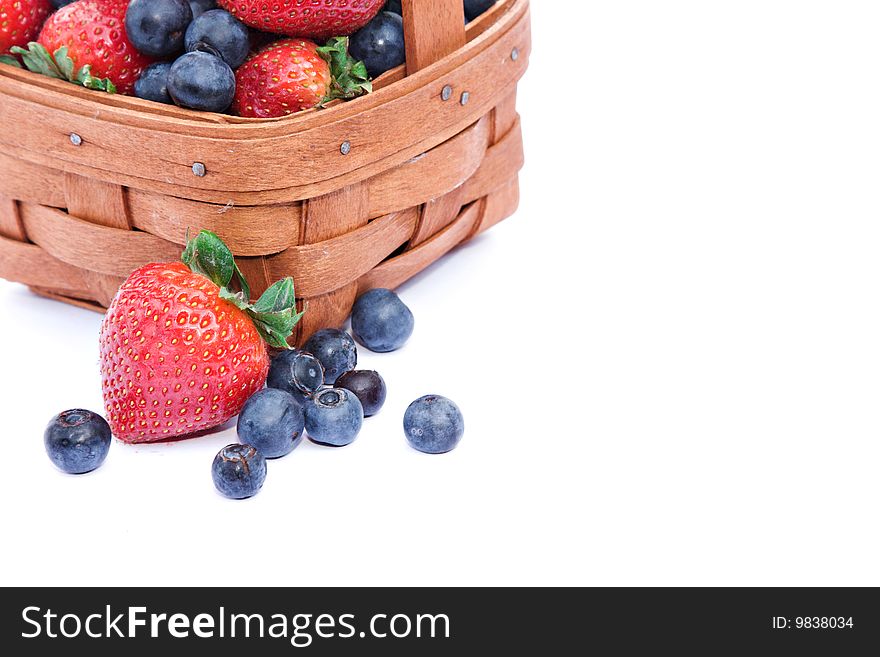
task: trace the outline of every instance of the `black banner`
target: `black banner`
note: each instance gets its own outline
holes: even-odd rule
[[[490,648],[493,655],[502,650],[563,654],[608,644],[625,653],[643,651],[646,644],[710,654],[735,647],[750,652],[797,650],[801,653],[848,654],[880,645],[880,603],[874,589],[248,589],[4,589],[2,593],[2,645],[13,647],[16,655],[30,649],[53,651],[68,647],[81,648],[94,655],[115,654],[134,645],[161,649],[164,655],[191,654],[194,649],[207,648],[214,654],[237,654],[252,649],[259,655],[336,655],[378,651],[388,655],[447,655],[464,648]]]

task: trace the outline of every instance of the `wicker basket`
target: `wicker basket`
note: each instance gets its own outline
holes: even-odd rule
[[[516,84],[526,69],[530,47],[528,0],[500,0],[490,11],[464,28],[462,0],[404,0],[407,64],[378,78],[374,94],[323,110],[313,110],[282,119],[260,120],[193,112],[127,97],[101,94],[7,66],[0,66],[0,195],[0,277],[24,283],[40,294],[98,309],[108,306],[122,280],[134,269],[149,262],[179,259],[187,232],[209,229],[219,234],[233,250],[257,294],[281,276],[294,276],[299,302],[309,308],[294,337],[299,343],[319,328],[343,324],[359,291],[375,287],[396,287],[459,244],[511,214],[518,204],[517,173],[523,162],[521,133],[515,107]]]

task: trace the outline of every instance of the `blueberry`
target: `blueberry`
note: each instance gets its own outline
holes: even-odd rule
[[[402,11],[401,0],[389,0],[383,9],[383,11],[391,12],[402,16]]]
[[[464,0],[464,5],[466,20],[469,22],[475,19],[490,9],[495,4],[496,0]]]
[[[357,362],[357,348],[353,339],[346,333],[337,329],[323,329],[314,334],[303,347],[304,351],[314,354],[324,367],[324,379],[326,384],[332,385],[343,373],[355,369]]]
[[[303,404],[310,399],[314,393],[321,389],[324,383],[324,372],[323,367],[316,357],[306,352],[295,350],[288,350],[282,352],[271,361],[267,382],[268,387],[286,391]]]
[[[371,351],[384,353],[399,349],[411,336],[414,326],[413,314],[394,292],[388,289],[376,288],[365,293],[355,302],[351,317],[352,331],[357,340]]]
[[[403,424],[407,439],[412,447],[419,451],[432,454],[439,454],[448,452],[455,448],[461,440],[464,430],[464,423],[461,411],[450,399],[436,395],[427,395],[413,402],[406,411]]]
[[[347,389],[325,389],[316,394],[312,402],[306,405],[305,412],[306,430],[311,440],[316,443],[333,446],[346,446],[355,440],[362,426],[364,414],[362,405],[356,395]]]
[[[268,459],[283,457],[291,452],[303,434],[304,428],[304,413],[301,405],[293,396],[282,390],[267,388],[256,393],[247,401],[238,419],[237,429],[240,442],[251,445],[260,451]]]
[[[238,68],[246,59],[250,49],[249,33],[247,27],[228,12],[221,9],[215,9],[206,12],[192,21],[186,31],[185,38],[185,50],[190,51],[199,49],[201,43],[214,49],[225,62],[233,69]]]
[[[77,409],[66,411],[54,417],[46,428],[44,435],[44,444],[49,457],[58,468],[69,474],[82,474],[97,469],[106,458],[111,442],[111,430],[108,424],[101,416],[86,410]]]
[[[389,70],[403,64],[406,60],[403,21],[400,15],[389,12],[381,12],[369,23],[351,37],[350,50],[352,56],[364,62],[371,77],[375,78]]]
[[[336,380],[336,387],[346,389],[354,393],[358,398],[362,405],[365,417],[370,417],[379,412],[386,400],[386,386],[382,377],[376,371],[356,370],[345,373]]]
[[[168,75],[172,66],[170,62],[160,62],[151,65],[145,69],[135,84],[135,95],[140,98],[157,102],[169,104],[174,104],[167,90]]]
[[[153,57],[169,57],[183,50],[185,30],[193,18],[193,13],[187,0],[131,0],[126,11],[125,22],[126,33],[133,46],[143,54]]]
[[[58,9],[69,4],[75,0],[51,0],[52,5],[56,9]]]
[[[265,458],[257,449],[250,445],[232,444],[223,448],[215,457],[212,466],[212,477],[217,490],[226,497],[234,499],[243,499],[255,495],[260,489],[265,481],[267,470],[267,463]]]
[[[216,0],[188,0],[192,13],[193,19],[197,18],[202,14],[217,7]]]
[[[195,51],[183,55],[174,62],[170,71],[168,81],[168,90],[175,103],[180,106],[204,111],[223,112],[231,105],[235,91],[235,76],[231,68],[220,58],[207,52]]]

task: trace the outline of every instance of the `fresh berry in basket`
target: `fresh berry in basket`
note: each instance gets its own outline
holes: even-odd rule
[[[350,35],[364,26],[379,12],[385,0],[323,0],[319,3],[296,0],[277,0],[271,3],[264,0],[218,0],[219,5],[230,12],[247,25],[268,32],[317,40],[325,40],[334,36]]]
[[[367,25],[351,37],[350,51],[352,56],[364,62],[370,76],[375,78],[392,69],[405,63],[406,57],[403,20],[398,14],[387,12],[382,12]]]
[[[466,19],[469,22],[475,19],[490,9],[496,2],[496,0],[464,0],[464,7]]]
[[[135,96],[144,99],[167,104],[173,104],[173,100],[169,95],[167,86],[169,73],[172,66],[171,62],[158,62],[147,67],[135,84],[134,90]]]
[[[362,428],[364,416],[363,408],[357,396],[349,390],[341,388],[321,390],[305,408],[305,425],[307,434],[311,441],[319,444],[336,447],[346,446],[353,442]]]
[[[216,489],[227,498],[236,499],[245,499],[253,496],[263,487],[267,472],[267,463],[265,457],[254,447],[249,445],[233,444],[225,447],[216,455],[212,465],[212,476]]]
[[[0,0],[0,55],[8,53],[13,46],[23,47],[36,38],[46,18],[52,10],[49,0]]]
[[[428,454],[442,454],[450,451],[458,445],[464,433],[464,423],[462,414],[457,405],[447,398],[437,395],[427,395],[413,402],[406,410],[403,424],[407,440],[414,449]]]
[[[304,435],[304,412],[299,402],[289,393],[273,388],[266,388],[253,395],[247,402],[238,418],[237,431],[240,441],[256,448],[268,459],[283,457],[292,451],[300,438]]]
[[[216,0],[188,0],[192,13],[193,19],[197,18],[202,14],[213,9],[217,8]]]
[[[466,20],[468,23],[483,14],[495,4],[497,0],[464,0],[464,8]],[[392,12],[402,16],[402,11],[401,0],[389,0],[384,9],[384,11]]]
[[[287,39],[274,42],[251,56],[236,72],[236,91],[232,109],[235,114],[245,117],[267,118],[284,116],[317,106],[334,99],[350,99],[371,91],[372,87],[365,66],[348,55],[348,37],[331,39],[324,48],[306,39]]]
[[[314,355],[321,363],[324,369],[324,375],[325,383],[331,385],[335,383],[339,376],[354,369],[357,365],[357,348],[353,339],[346,332],[328,327],[317,332],[304,344],[304,350]]]
[[[77,0],[48,17],[37,40],[49,53],[55,54],[58,49],[66,47],[66,53],[78,71],[88,66],[91,78],[111,80],[117,92],[131,95],[135,83],[141,73],[153,60],[138,52],[129,40],[123,27],[128,0]]]
[[[396,293],[387,289],[371,289],[356,300],[351,315],[351,322],[353,335],[360,343],[372,351],[381,353],[394,351],[402,347],[413,333],[414,325],[413,314]]]
[[[177,105],[202,111],[225,112],[230,106],[235,95],[236,85],[235,74],[225,61],[215,54],[203,51],[195,51],[184,54],[175,61],[170,70],[168,78],[168,90],[171,97]]]
[[[186,31],[185,38],[185,50],[190,51],[195,51],[206,45],[214,49],[225,62],[233,69],[237,69],[245,60],[249,53],[250,45],[248,28],[225,10],[215,9],[206,12],[192,21]]]
[[[162,58],[173,56],[183,50],[184,34],[193,17],[191,9],[187,0],[131,0],[125,15],[125,30],[131,43],[142,53],[151,57]]]
[[[100,466],[106,458],[111,442],[111,430],[107,422],[97,414],[86,410],[77,409],[63,412],[51,420],[44,433],[44,444],[50,458],[59,469],[70,474],[83,474],[94,470]]]
[[[287,350],[280,353],[272,359],[267,380],[267,386],[287,392],[303,404],[309,401],[316,392],[321,389],[324,384],[324,370],[319,360],[313,355],[303,351],[295,350]]]
[[[385,402],[387,393],[386,385],[383,378],[376,371],[360,370],[354,370],[345,373],[336,380],[336,387],[346,389],[354,393],[362,403],[365,417],[371,417],[380,411]]]
[[[256,303],[249,303],[250,291],[227,246],[215,235],[205,230],[187,244],[182,263],[150,264],[135,271],[121,287],[104,318],[100,337],[102,378],[105,406],[114,435],[125,442],[137,443],[182,437],[219,426],[239,413],[249,397],[264,386],[269,368],[267,345],[282,349],[301,315],[295,312],[293,281],[289,277],[270,287]],[[239,292],[230,288],[234,280],[238,282]]]

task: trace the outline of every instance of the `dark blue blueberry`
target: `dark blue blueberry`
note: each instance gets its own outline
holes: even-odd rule
[[[221,9],[215,9],[206,12],[192,21],[186,31],[185,38],[185,50],[190,51],[201,49],[205,45],[213,48],[226,63],[233,69],[238,68],[246,59],[250,49],[249,33],[247,27],[228,12]]]
[[[134,47],[140,52],[151,57],[168,57],[183,51],[184,34],[193,17],[192,11],[187,0],[131,0],[126,12],[125,21],[126,34]]]
[[[202,14],[217,7],[216,0],[188,0],[192,13],[193,19],[197,18]]]
[[[76,409],[66,411],[53,418],[44,432],[44,444],[49,457],[58,468],[67,473],[74,474],[83,474],[98,468],[106,458],[111,442],[111,430],[107,422],[100,416],[87,410]]]
[[[357,362],[357,348],[353,339],[346,333],[337,329],[323,329],[314,334],[304,345],[303,350],[312,354],[319,360],[324,368],[324,379],[326,384],[332,385],[343,373],[355,369]]]
[[[267,463],[265,457],[254,447],[249,445],[233,444],[223,448],[214,459],[212,466],[212,477],[217,490],[226,497],[234,499],[243,499],[255,495],[260,489],[265,481],[267,470]]]
[[[439,454],[448,452],[455,448],[461,440],[464,430],[464,423],[461,411],[450,399],[436,395],[429,395],[412,402],[405,413],[403,424],[407,439],[411,446],[419,451],[432,454]]]
[[[135,84],[135,95],[140,98],[157,102],[169,104],[174,104],[168,92],[167,85],[168,77],[172,64],[169,62],[160,62],[151,65],[145,69]]]
[[[285,391],[272,388],[267,388],[254,394],[246,403],[238,419],[237,429],[240,443],[252,445],[268,459],[283,457],[292,451],[303,434],[304,428],[304,415],[302,406],[294,397]]]
[[[359,342],[372,351],[381,353],[393,351],[402,347],[412,334],[414,326],[413,314],[394,292],[387,289],[377,288],[364,293],[354,304],[351,317],[352,332]]]
[[[338,447],[347,445],[354,441],[362,426],[364,414],[362,405],[356,395],[347,389],[324,389],[316,394],[312,402],[306,405],[305,410],[306,430],[310,439],[314,442],[321,444]]]
[[[399,14],[385,11],[380,13],[369,23],[351,37],[350,50],[352,56],[364,62],[371,77],[375,78],[388,71],[404,63],[406,59],[403,20]]]
[[[203,111],[224,112],[231,105],[235,91],[235,76],[231,68],[220,58],[207,52],[197,51],[183,54],[173,64],[168,77],[168,91],[175,103],[180,106]]]
[[[75,0],[51,0],[52,4],[55,9],[59,9],[62,7],[72,3]]]
[[[267,382],[268,387],[286,391],[303,404],[310,400],[313,394],[319,390],[324,385],[324,372],[323,367],[316,357],[306,352],[295,350],[288,350],[280,353],[271,361]]]
[[[469,22],[480,16],[491,8],[495,4],[496,0],[464,0],[464,5],[466,20]]]
[[[385,381],[376,371],[356,370],[345,373],[336,380],[336,388],[344,388],[354,393],[358,398],[362,405],[365,417],[373,416],[381,409],[385,402],[387,393]]]
[[[392,12],[402,16],[402,11],[401,0],[389,0],[383,9],[383,11]]]

